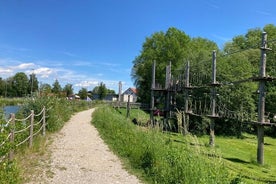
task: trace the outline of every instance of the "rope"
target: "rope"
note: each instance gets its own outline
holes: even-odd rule
[[[7,157],[7,154],[3,156],[0,158],[0,163],[4,161]]]
[[[5,125],[2,125],[6,127],[10,124],[11,120],[12,121],[11,117]]]
[[[15,118],[16,121],[25,121],[29,119],[32,115],[31,113],[29,116],[28,116],[24,119],[17,119]]]
[[[33,115],[36,117],[41,115],[45,110],[45,108],[43,108],[40,113],[38,113],[37,115]]]
[[[37,126],[38,125],[43,121],[43,116],[37,123],[33,124],[33,126]]]
[[[32,126],[30,125],[20,130],[13,132],[16,134],[26,131],[28,130],[26,129],[28,129]]]
[[[31,136],[28,136],[26,139],[16,145],[16,147],[20,146],[21,145],[26,142],[26,141],[30,139]]]
[[[11,135],[11,134],[12,133],[8,134],[7,138],[1,143],[0,147],[2,147],[7,141],[9,139]]]
[[[42,130],[43,126],[41,126],[39,130],[35,133],[33,133],[33,138],[35,136]]]

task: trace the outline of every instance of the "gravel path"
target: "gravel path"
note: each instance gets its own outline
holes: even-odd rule
[[[91,123],[91,115],[94,109],[81,112],[73,116],[65,125],[59,133],[50,147],[51,151],[51,161],[49,168],[47,170],[51,170],[52,176],[50,177],[44,174],[44,178],[40,178],[40,183],[57,184],[125,184],[135,184],[140,182],[135,176],[131,175],[124,170],[120,161],[108,148],[100,137],[96,129]]]

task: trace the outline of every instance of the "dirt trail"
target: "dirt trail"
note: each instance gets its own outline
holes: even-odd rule
[[[51,161],[49,165],[45,170],[43,176],[35,179],[37,181],[33,181],[30,183],[66,184],[131,184],[141,183],[135,176],[131,175],[125,170],[122,167],[122,165],[118,158],[112,153],[99,136],[98,132],[91,123],[91,115],[94,109],[85,111],[81,112],[73,116],[65,125],[55,138],[49,149],[51,152]],[[52,173],[49,177],[49,172]]]

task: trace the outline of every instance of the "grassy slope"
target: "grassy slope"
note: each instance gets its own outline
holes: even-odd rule
[[[243,139],[238,139],[234,137],[227,137],[217,136],[215,140],[216,142],[216,148],[215,146],[216,153],[220,153],[222,157],[226,164],[226,166],[229,170],[242,178],[247,183],[276,183],[276,161],[275,157],[276,149],[276,139],[265,137],[265,153],[264,159],[266,164],[263,166],[258,165],[256,161],[257,145],[257,139],[255,135],[245,134]],[[146,122],[149,117],[147,113],[137,110],[132,109],[130,115],[130,119],[136,118],[142,122]],[[164,136],[170,137],[176,145],[180,145],[188,140],[181,135],[169,133]],[[208,145],[209,140],[209,136],[204,136],[202,137],[198,137],[199,143],[205,149],[211,149],[204,145]],[[126,109],[120,109],[122,116],[126,115]]]
[[[217,149],[221,151],[223,158],[227,161],[229,168],[235,172],[239,173],[243,176],[249,178],[250,180],[257,181],[276,182],[276,161],[275,157],[276,149],[276,140],[268,137],[265,138],[265,155],[264,157],[265,161],[265,165],[261,166],[256,163],[257,145],[257,140],[256,136],[246,134],[244,139],[240,139],[224,137],[217,137],[216,139]]]
[[[169,134],[163,134],[155,130],[149,130],[135,126],[129,121],[132,119],[126,119],[124,112],[120,110],[120,112],[110,108],[99,108],[94,112],[92,122],[99,131],[102,137],[112,150],[123,158],[128,160],[127,162],[136,170],[140,170],[140,175],[146,176],[146,180],[155,183],[226,183],[230,183],[230,177],[228,172],[224,170],[224,166],[217,155],[207,154],[211,151],[195,146],[191,146],[188,141],[183,140],[181,145],[179,144],[175,144],[173,138],[171,138]],[[189,139],[197,144],[197,139],[189,135]],[[200,154],[202,151],[208,153],[202,157]],[[134,109],[131,114],[135,114]]]

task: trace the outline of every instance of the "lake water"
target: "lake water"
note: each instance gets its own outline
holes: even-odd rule
[[[8,120],[10,116],[11,113],[17,113],[19,111],[20,107],[21,106],[5,106],[4,108],[3,106],[4,117],[7,121]]]

